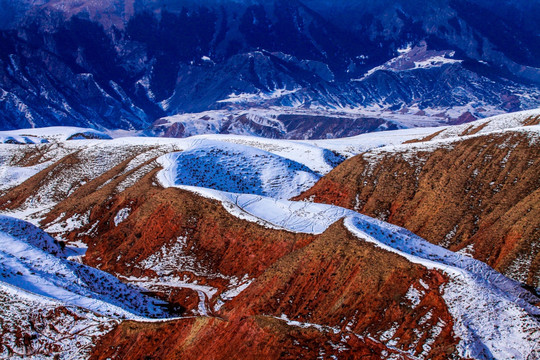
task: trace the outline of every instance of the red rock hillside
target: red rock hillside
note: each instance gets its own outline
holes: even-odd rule
[[[188,359],[268,359],[279,358],[288,359],[339,356],[340,358],[379,359],[394,356],[399,359],[409,359],[413,356],[435,359],[447,359],[456,356],[457,339],[452,332],[453,323],[440,293],[445,277],[441,274],[410,263],[400,256],[381,250],[351,235],[340,223],[334,225],[310,244],[281,258],[235,299],[225,305],[215,318],[184,319],[164,324],[143,324],[126,322],[104,337],[93,352],[93,359],[119,358],[140,359],[150,358],[169,359],[177,358]],[[405,295],[412,286],[423,293],[420,303],[412,303]]]
[[[297,198],[318,202],[333,204],[352,209],[406,228],[425,239],[455,251],[463,251],[488,264],[508,276],[534,287],[540,287],[540,141],[523,131],[508,131],[489,135],[479,135],[448,142],[428,142],[440,133],[421,140],[427,142],[403,146],[390,150],[376,150],[359,155],[344,162],[324,177],[314,187]],[[479,130],[472,125],[462,135],[469,135]],[[538,119],[531,119],[530,125],[534,125]]]

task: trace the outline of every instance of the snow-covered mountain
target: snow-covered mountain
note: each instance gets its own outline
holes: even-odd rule
[[[506,216],[530,216],[527,221],[511,224],[512,239],[498,231],[490,231],[493,253],[513,254],[521,243],[533,257],[537,247],[536,229],[538,164],[539,110],[491,118],[458,126],[396,130],[338,139],[292,141],[233,135],[203,135],[183,139],[107,136],[87,129],[55,128],[1,132],[1,138],[27,140],[0,143],[0,233],[1,297],[14,297],[0,306],[3,319],[1,353],[21,357],[32,355],[19,345],[29,326],[38,326],[31,343],[45,357],[61,352],[77,357],[110,358],[181,357],[199,359],[211,357],[233,358],[240,353],[260,358],[349,357],[416,359],[474,358],[479,359],[528,359],[536,357],[540,332],[538,299],[532,282],[527,291],[521,274],[539,274],[533,262],[523,262],[510,279],[479,260],[481,240],[455,253],[393,224],[358,213],[364,194],[351,191],[358,184],[372,193],[365,203],[379,205],[383,214],[386,189],[395,188],[390,212],[408,206],[399,190],[407,191],[406,172],[419,181],[416,191],[422,192],[425,180],[441,179],[454,168],[446,165],[461,149],[473,159],[465,190],[490,193],[492,198],[518,188],[511,198],[523,206],[506,209]],[[491,219],[491,205],[469,202],[469,192],[455,197],[479,208],[473,227]],[[491,163],[479,155],[489,146],[496,148],[497,183],[491,183]],[[440,223],[422,223],[436,231],[462,208],[439,212],[432,208]],[[313,202],[338,194],[346,207]],[[522,160],[501,167],[498,157],[508,155]],[[430,167],[429,156],[436,156],[444,168]],[[383,173],[384,182],[372,184],[372,175]],[[465,169],[470,159],[462,154],[457,157]],[[514,179],[515,167],[520,168],[521,177]],[[413,168],[419,164],[429,164],[418,172]],[[23,315],[32,306],[32,316]],[[454,232],[461,237],[461,227]]]
[[[540,73],[538,32],[538,26],[533,15],[538,8],[536,1],[505,2],[495,8],[483,0],[443,0],[422,4],[408,1],[352,2],[260,0],[178,1],[39,1],[3,2],[0,6],[0,129],[68,125],[106,129],[148,129],[149,133],[182,136],[212,133],[250,134],[278,138],[320,138],[350,136],[369,131],[435,124],[459,123],[511,111],[538,107]],[[275,116],[260,121],[244,116],[252,109]],[[176,115],[183,116],[181,124],[169,129],[166,125]],[[218,122],[203,123],[205,115]],[[333,116],[320,115],[321,111],[336,112]]]

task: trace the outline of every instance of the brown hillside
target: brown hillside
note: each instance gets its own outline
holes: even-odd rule
[[[313,188],[303,194],[298,198],[343,206],[406,228],[426,239],[455,251],[462,250],[509,276],[535,287],[540,287],[540,144],[521,132],[508,132],[501,134],[472,137],[433,149],[421,144],[402,152],[377,150],[349,159],[320,180]]]
[[[412,354],[433,359],[447,359],[455,356],[457,339],[452,334],[453,321],[439,292],[446,278],[439,273],[410,263],[404,258],[377,248],[351,235],[341,223],[336,223],[309,245],[281,258],[240,295],[226,305],[220,314],[221,318],[186,319],[162,324],[123,323],[100,342],[94,352],[94,359],[117,358],[144,359],[146,354],[162,359],[240,359],[293,359],[337,355],[341,358],[362,359],[381,359],[394,354],[405,360]],[[413,303],[405,296],[412,287],[422,294],[418,303]]]
[[[80,177],[74,176],[70,179],[79,186],[68,195],[60,194],[58,198],[65,197],[52,208],[41,222],[44,228],[56,222],[63,222],[72,217],[88,213],[88,220],[82,227],[60,234],[69,241],[82,241],[89,246],[83,261],[87,264],[119,276],[156,279],[160,276],[144,262],[151,256],[164,252],[163,257],[171,265],[167,275],[214,287],[219,291],[211,300],[213,306],[221,293],[234,284],[234,279],[255,278],[282,256],[309,243],[313,236],[269,229],[263,226],[237,218],[227,212],[219,202],[207,199],[190,192],[172,188],[164,189],[156,184],[154,178],[158,168],[153,159],[127,170],[130,157],[95,179],[79,185]],[[15,188],[0,199],[0,208],[16,209],[32,197],[50,187],[51,174],[59,174],[82,160],[75,154],[70,154]],[[197,308],[198,294],[189,288],[165,287],[156,286],[154,290],[156,294],[188,309]],[[139,172],[150,167],[142,178],[123,191],[118,191],[118,186]],[[129,216],[119,224],[115,224],[115,216],[124,208],[130,208]],[[181,248],[177,245],[181,237],[183,241]],[[164,259],[157,258],[154,262],[158,263]]]

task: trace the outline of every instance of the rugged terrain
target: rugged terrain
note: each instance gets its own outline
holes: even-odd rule
[[[537,277],[535,251],[537,170],[538,110],[453,127],[399,130],[334,140],[292,141],[228,135],[176,139],[154,138],[114,138],[91,129],[67,128],[26,129],[0,133],[0,210],[3,214],[0,223],[2,294],[11,299],[0,307],[3,324],[0,346],[4,356],[28,356],[32,354],[105,358],[299,358],[446,359],[450,358],[531,359],[538,355],[540,300],[522,285]],[[450,181],[453,167],[463,166],[464,184],[485,203],[505,192],[498,203],[470,209],[472,216],[478,214],[478,231],[456,232],[455,252],[439,247],[406,230],[354,211],[357,187],[359,164],[372,170],[366,179],[379,179],[380,193],[369,182],[364,186],[372,195],[364,205],[391,202],[390,211],[384,220],[393,221],[408,199],[427,185],[417,164],[428,164],[434,155],[429,178],[444,185]],[[469,255],[489,262],[488,251],[503,261],[522,260],[509,279]],[[502,218],[488,229],[490,235],[516,231],[520,237],[484,240],[480,235],[487,211]],[[459,213],[462,202],[471,207],[466,194],[438,191],[439,197],[454,200],[461,225],[466,228],[468,212]],[[444,227],[449,222],[438,209],[448,205],[428,199],[431,213]],[[389,178],[409,171],[418,177],[419,186]],[[482,197],[484,184],[501,190]],[[404,189],[387,200],[387,188]],[[465,246],[458,247],[463,234],[470,234]],[[469,161],[479,171],[465,172]],[[383,219],[384,208],[371,214]],[[312,201],[336,202],[344,208]],[[304,201],[286,200],[299,195]],[[427,216],[425,224],[436,228]],[[525,256],[512,255],[522,250]]]
[[[513,118],[502,116],[483,121],[434,132],[425,138],[411,141],[407,144],[393,148],[369,151],[347,160],[323,178],[299,198],[342,206],[404,227],[430,241],[454,251],[460,251],[487,263],[503,273],[535,288],[540,288],[540,265],[539,248],[540,210],[538,206],[540,198],[539,143],[525,128],[502,132],[495,131]],[[537,126],[540,121],[538,111],[522,114],[518,122],[526,126]]]
[[[202,134],[249,134],[275,138],[308,139],[334,138],[387,129],[462,123],[505,112],[537,108],[540,104],[540,45],[537,35],[540,31],[534,14],[540,11],[537,1],[501,1],[497,8],[484,0],[439,0],[428,3],[404,0],[373,3],[366,1],[343,1],[339,3],[315,0],[296,1],[270,0],[238,1],[233,0],[177,1],[120,0],[92,1],[21,0],[0,3],[0,126],[2,130],[60,125],[91,127],[100,130],[138,130],[153,134],[180,137]]]

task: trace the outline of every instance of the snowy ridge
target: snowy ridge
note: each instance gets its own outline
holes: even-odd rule
[[[56,256],[55,253],[61,252],[52,238],[41,230],[20,220],[0,215],[0,281],[4,282],[33,293],[61,301],[68,305],[77,306],[114,318],[141,319],[148,317],[168,317],[167,313],[160,306],[163,302],[142,295],[139,289],[125,285],[113,276],[96,269]]]
[[[407,48],[402,49],[398,49],[399,56],[396,57],[384,64],[376,67],[370,70],[360,79],[353,79],[353,81],[362,81],[378,71],[403,71],[421,69],[427,69],[437,67],[442,67],[443,65],[450,64],[461,63],[463,60],[452,59],[456,52],[450,51],[439,51],[427,50],[427,45],[424,41],[420,46],[413,47],[409,45]]]
[[[159,160],[166,168],[168,164],[173,164],[163,176],[171,180],[176,184],[192,186],[200,186],[213,189],[263,195],[279,198],[289,198],[299,194],[313,185],[321,177],[303,165],[262,150],[242,145],[209,141],[201,141],[182,152],[165,155],[166,161],[163,157]]]
[[[439,134],[433,138],[435,140],[440,139],[444,139],[466,135],[471,131],[475,131],[475,134],[482,135],[506,130],[524,128],[530,131],[538,127],[534,126],[528,126],[524,127],[524,122],[528,119],[538,117],[540,116],[540,109],[536,109],[532,110],[522,111],[514,113],[499,115],[461,125],[447,127]]]
[[[450,281],[445,287],[444,297],[455,320],[455,332],[461,339],[459,351],[462,356],[483,359],[525,359],[537,350],[535,340],[540,337],[540,322],[532,317],[540,315],[540,310],[528,302],[539,301],[525,290],[516,282],[503,276],[485,264],[466,256],[451,252],[428,242],[404,229],[362,215],[350,210],[330,205],[288,201],[248,194],[235,194],[200,188],[181,186],[168,182],[166,177],[159,176],[163,186],[176,186],[222,202],[225,208],[232,214],[241,218],[274,228],[306,233],[319,234],[323,232],[334,222],[344,217],[347,228],[362,240],[371,242],[384,249],[406,257],[409,261],[440,270],[449,276]]]
[[[89,128],[67,127],[59,127],[34,128],[32,129],[22,129],[6,131],[0,131],[0,143],[30,144],[45,143],[52,140],[59,141],[91,139],[100,139],[105,140],[112,139],[109,135],[94,129]]]
[[[326,174],[336,166],[343,160],[342,156],[336,154],[331,146],[325,146],[333,143],[324,141],[320,143],[315,141],[304,141],[286,140],[270,139],[259,137],[236,135],[198,135],[190,139],[205,139],[215,141],[231,143],[259,149],[295,162],[302,164],[318,174]],[[411,135],[403,135],[406,139],[410,139]],[[371,146],[366,144],[363,146]]]
[[[377,163],[382,157],[399,153],[402,157],[411,161],[416,161],[420,159],[415,155],[419,152],[428,152],[443,148],[448,148],[461,141],[471,138],[489,135],[506,134],[523,134],[529,137],[531,142],[540,140],[540,125],[530,125],[524,126],[524,122],[528,119],[540,116],[540,109],[524,111],[512,114],[496,116],[462,125],[436,128],[426,135],[430,137],[430,141],[421,141],[409,143],[398,142],[378,147],[372,147],[369,152],[362,156],[372,164]],[[330,141],[331,145],[336,141]],[[403,132],[401,130],[396,133]]]
[[[442,129],[446,129],[446,127],[440,127],[438,128],[420,128],[404,129],[380,132],[369,133],[347,138],[323,140],[317,140],[305,141],[307,143],[336,152],[347,157],[351,157],[370,150],[392,146],[397,146],[407,141],[428,136]]]
[[[269,92],[247,93],[241,93],[237,94],[233,92],[225,99],[217,101],[217,103],[238,103],[238,104],[254,102],[279,98],[289,95],[301,90],[301,88],[297,88],[292,90],[284,89],[275,89]]]

